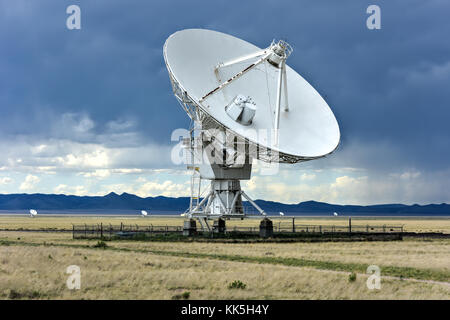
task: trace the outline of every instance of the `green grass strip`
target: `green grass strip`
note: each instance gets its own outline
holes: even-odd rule
[[[202,258],[227,261],[282,265],[296,267],[309,267],[322,270],[328,270],[348,272],[366,273],[368,265],[367,264],[326,261],[312,260],[297,258],[269,257],[263,257],[232,255],[210,254],[199,253],[181,252],[165,251],[145,250],[148,252],[159,255],[176,256],[190,258]],[[450,273],[441,271],[426,269],[421,269],[409,267],[387,266],[380,266],[381,274],[385,276],[390,276],[404,278],[410,278],[424,280],[430,280],[446,282],[450,282]]]

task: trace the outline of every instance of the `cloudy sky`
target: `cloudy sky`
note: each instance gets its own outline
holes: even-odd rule
[[[169,158],[174,144],[170,138],[173,130],[189,126],[188,118],[173,97],[162,54],[162,47],[166,38],[175,31],[187,28],[206,28],[228,33],[265,48],[272,39],[286,39],[295,49],[287,62],[308,80],[322,94],[333,110],[341,127],[342,139],[339,149],[327,158],[291,166],[281,166],[278,175],[261,175],[261,164],[256,164],[251,181],[243,182],[243,187],[252,197],[293,203],[310,200],[347,204],[408,203],[435,203],[450,202],[450,19],[450,2],[442,0],[418,1],[228,1],[48,0],[0,0],[0,193],[58,193],[84,195],[101,195],[111,192],[128,192],[143,196],[184,196],[189,194],[189,176],[182,165],[174,165]],[[381,30],[370,30],[366,27],[367,7],[375,3],[381,7]],[[81,7],[81,30],[68,30],[66,8],[73,3]]]

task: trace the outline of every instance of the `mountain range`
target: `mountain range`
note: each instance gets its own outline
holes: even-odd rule
[[[180,197],[176,198],[160,196],[143,198],[132,194],[124,193],[120,195],[112,192],[104,196],[80,196],[56,194],[0,194],[0,210],[27,210],[32,208],[39,210],[137,210],[143,209],[152,211],[163,212],[184,212],[189,205],[189,197]],[[277,213],[281,211],[285,213],[293,214],[316,213],[330,213],[334,212],[345,213],[401,214],[450,215],[450,205],[445,203],[439,204],[417,205],[392,204],[372,205],[367,206],[355,205],[339,205],[313,201],[301,202],[297,204],[286,204],[277,202],[261,200],[254,201],[265,211],[269,213]],[[244,206],[250,208],[250,204],[244,201]],[[257,212],[251,210],[249,212]]]

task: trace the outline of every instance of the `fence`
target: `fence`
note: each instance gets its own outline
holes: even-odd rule
[[[346,226],[338,225],[301,225],[293,223],[279,223],[274,225],[274,232],[298,232],[321,233],[403,233],[403,226],[377,225],[352,225],[350,224]]]
[[[140,235],[144,237],[155,235],[182,234],[183,230],[183,226],[156,226],[150,225],[146,226],[138,225],[126,225],[121,223],[120,225],[105,225],[101,224],[93,225],[73,225],[72,231],[73,235],[73,239],[108,239],[134,237]],[[358,233],[362,234],[377,233],[403,233],[403,226],[396,226],[380,225],[376,226],[366,225],[345,226],[323,225],[302,225],[291,223],[282,222],[273,224],[273,233],[276,234],[320,234],[331,234]],[[225,233],[258,234],[260,231],[259,226],[251,227],[235,227],[227,227]]]
[[[180,226],[156,226],[150,225],[146,226],[138,225],[126,225],[122,223],[115,226],[110,224],[108,225],[101,224],[93,225],[73,225],[72,228],[73,239],[101,239],[124,238],[138,235],[140,234],[144,236],[156,234],[182,233],[184,227]]]
[[[379,226],[372,226],[368,225],[362,226],[332,226],[328,225],[324,226],[320,225],[285,225],[273,224],[273,233],[298,233],[302,232],[307,233],[403,233],[403,226],[389,226],[385,225]],[[229,232],[250,232],[259,233],[259,226],[257,227],[232,227],[225,229]]]

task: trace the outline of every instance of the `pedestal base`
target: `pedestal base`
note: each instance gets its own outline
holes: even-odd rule
[[[274,236],[273,235],[273,224],[271,220],[267,218],[264,218],[260,223],[260,237],[266,238]]]
[[[183,236],[192,236],[196,234],[197,233],[196,222],[194,219],[190,219],[186,221],[184,221],[183,230]]]
[[[226,230],[226,224],[224,219],[219,218],[219,219],[214,221],[213,228],[213,232],[216,233],[220,234],[224,234]]]

